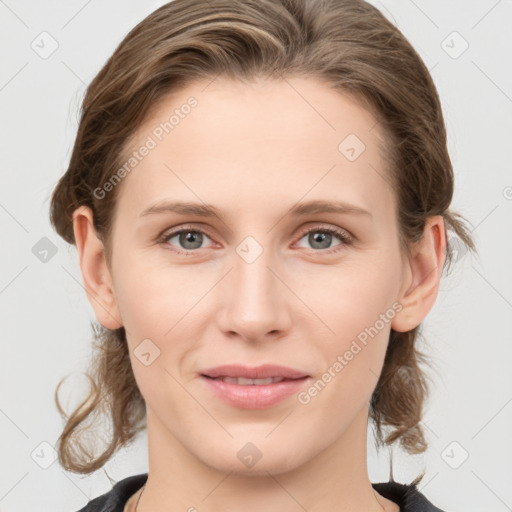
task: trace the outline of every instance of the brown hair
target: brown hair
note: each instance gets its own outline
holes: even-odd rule
[[[420,240],[428,216],[442,215],[447,229],[454,231],[456,242],[476,251],[462,216],[448,209],[452,199],[454,177],[447,148],[445,127],[439,98],[431,77],[420,57],[398,29],[373,6],[361,0],[175,0],[159,8],[130,31],[88,87],[83,102],[78,130],[68,169],[59,181],[51,199],[50,214],[53,227],[69,244],[74,244],[72,213],[78,206],[86,205],[93,211],[95,229],[105,245],[108,265],[111,258],[110,244],[118,187],[99,200],[93,192],[105,184],[122,164],[121,158],[135,132],[160,99],[198,79],[220,76],[248,81],[258,76],[278,79],[289,76],[306,76],[321,79],[343,93],[352,94],[375,113],[384,129],[389,177],[397,196],[397,216],[402,250],[408,252],[412,242]],[[57,406],[67,421],[58,442],[59,462],[68,470],[87,474],[103,466],[117,449],[128,444],[143,427],[145,403],[139,391],[132,371],[124,327],[112,331],[100,326],[93,331],[97,351],[89,370],[92,387],[88,396],[68,418],[59,404],[58,385],[55,395]],[[375,425],[377,445],[390,445],[396,441],[410,454],[422,453],[427,446],[420,422],[428,389],[426,377],[420,366],[428,359],[417,347],[420,326],[406,333],[391,332],[383,369],[371,399],[369,414]],[[112,433],[103,452],[96,456],[89,448],[86,435],[102,415],[112,422]],[[444,270],[452,265],[454,247],[449,239]]]

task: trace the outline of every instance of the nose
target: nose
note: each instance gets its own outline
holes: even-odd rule
[[[247,341],[260,341],[266,338],[276,339],[288,332],[291,324],[290,301],[293,296],[283,281],[283,277],[279,275],[281,266],[277,264],[275,260],[270,257],[270,251],[264,251],[252,262],[235,252],[233,259],[233,267],[224,280],[219,291],[223,296],[219,301],[220,309],[217,313],[219,328],[228,336],[233,337],[237,336]]]

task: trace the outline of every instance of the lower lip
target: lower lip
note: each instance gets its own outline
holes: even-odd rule
[[[309,377],[305,377],[300,379],[288,380],[266,385],[241,385],[201,376],[201,380],[205,381],[211,391],[222,400],[232,406],[247,409],[261,409],[273,406],[291,395],[300,391]]]

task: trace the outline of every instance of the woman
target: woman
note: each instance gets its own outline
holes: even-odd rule
[[[127,477],[81,511],[153,512],[182,510],[439,511],[416,489],[421,475],[408,484],[369,481],[366,459],[367,425],[372,420],[380,446],[398,444],[412,455],[424,452],[427,447],[420,421],[428,389],[420,364],[427,360],[416,346],[420,325],[435,303],[442,271],[450,265],[452,254],[446,233],[450,228],[471,251],[476,249],[460,215],[449,210],[453,192],[453,176],[440,102],[428,70],[404,36],[372,6],[360,0],[199,1],[175,0],[152,13],[128,34],[87,89],[70,165],[52,196],[51,220],[59,235],[77,246],[86,292],[100,326],[93,331],[98,349],[90,370],[92,387],[89,397],[69,416],[59,441],[59,460],[65,469],[86,474],[99,469],[143,428],[147,428],[149,473]],[[112,422],[111,436],[100,450],[86,440],[104,435],[98,421],[103,414]]]

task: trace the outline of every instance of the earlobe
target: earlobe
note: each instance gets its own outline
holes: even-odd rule
[[[404,269],[403,285],[397,300],[402,305],[402,309],[393,319],[391,326],[396,332],[407,332],[418,326],[425,318],[433,306],[437,297],[441,275],[446,255],[446,236],[443,216],[430,216],[425,225],[422,239],[414,244],[411,256]]]
[[[95,313],[98,322],[106,328],[111,329],[116,329],[122,326],[121,318],[118,309],[113,287],[111,275],[106,262],[103,243],[97,236],[93,221],[93,215],[90,207],[82,206],[73,211],[73,226],[75,239],[79,256],[80,266],[87,297]]]

